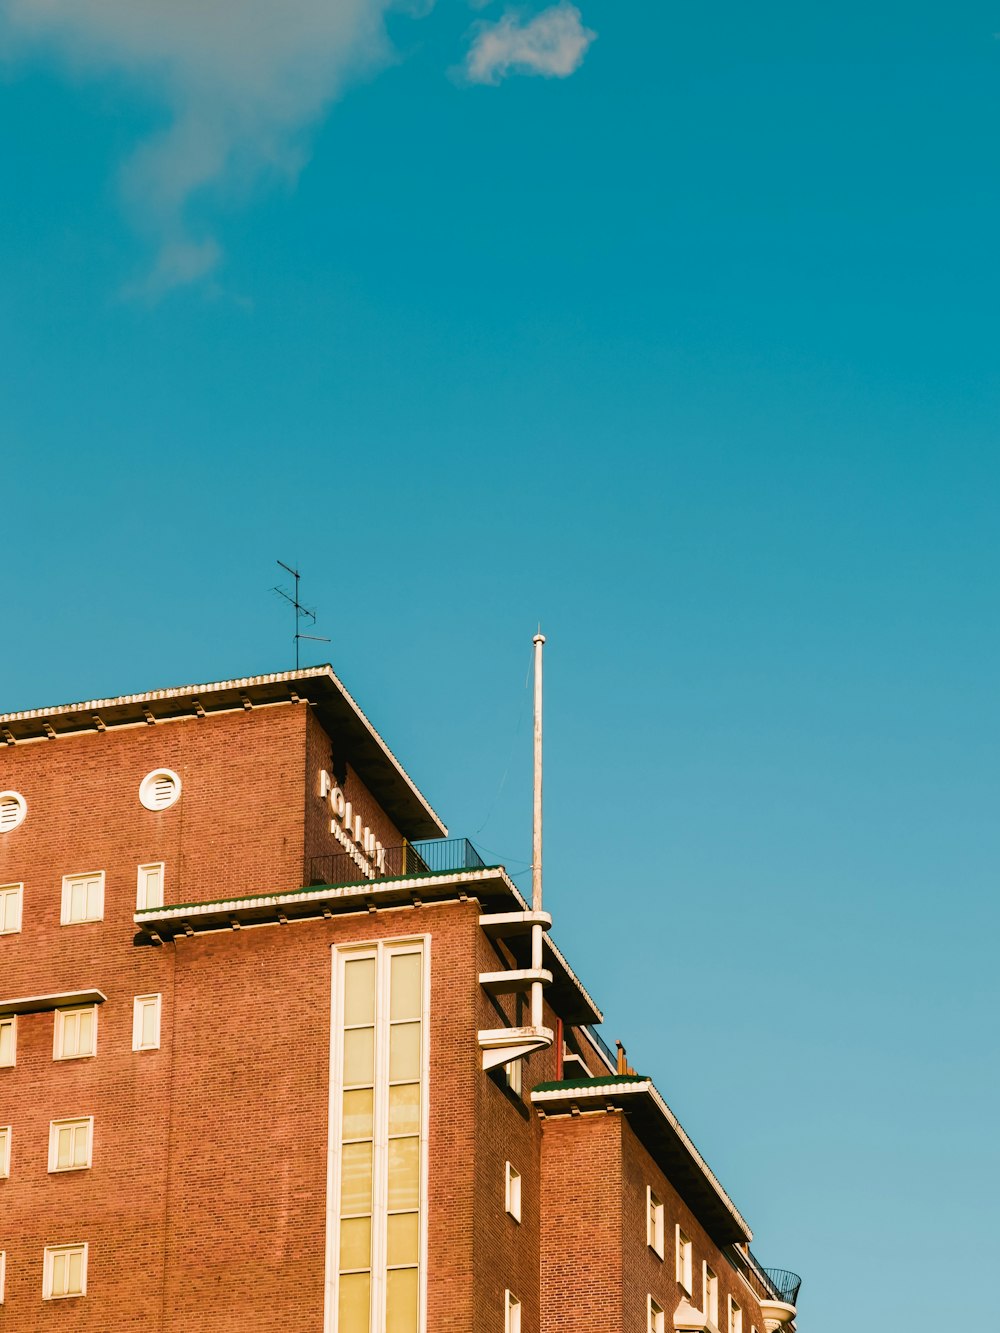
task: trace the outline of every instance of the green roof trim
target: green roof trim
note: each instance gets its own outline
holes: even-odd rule
[[[356,889],[360,892],[366,892],[396,883],[431,878],[443,879],[452,876],[501,870],[502,865],[479,866],[474,870],[449,870],[429,872],[415,872],[393,877],[386,877],[375,880],[349,881],[338,884],[326,884],[306,886],[292,890],[276,890],[268,894],[231,896],[221,899],[196,901],[181,903],[166,903],[159,907],[136,910],[135,917],[154,916],[163,912],[236,903],[244,905],[267,902],[276,898],[285,899],[309,894],[320,895],[327,890]]]
[[[586,1079],[580,1079],[545,1082],[535,1085],[531,1091],[536,1092],[561,1091],[579,1089],[587,1089],[605,1086],[619,1085],[627,1083],[645,1083],[649,1082],[648,1076],[622,1074]]]

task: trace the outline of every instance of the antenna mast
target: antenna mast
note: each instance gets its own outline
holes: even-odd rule
[[[533,822],[532,853],[532,911],[539,914],[542,909],[542,653],[545,637],[540,631],[533,637],[534,651],[534,747]],[[541,923],[537,921],[532,924],[532,970],[542,970],[543,932]],[[531,1025],[537,1028],[542,1026],[542,982],[534,981],[531,988]]]
[[[316,621],[316,613],[300,603],[299,597],[300,571],[277,559],[278,565],[294,577],[294,597],[278,585],[271,589],[294,607],[295,620],[295,667],[297,672],[300,668],[300,641],[304,640],[330,642],[329,638],[301,633],[299,629],[300,622],[303,617],[307,618],[307,623],[313,625]]]

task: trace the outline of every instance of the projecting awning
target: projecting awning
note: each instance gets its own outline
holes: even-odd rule
[[[102,1003],[106,1001],[106,995],[99,990],[90,989],[71,992],[66,992],[12,999],[0,1000],[0,1016],[42,1012],[71,1007]]]

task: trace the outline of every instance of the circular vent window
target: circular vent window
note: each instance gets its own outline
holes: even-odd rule
[[[159,769],[151,772],[145,777],[140,785],[139,792],[140,801],[145,808],[154,811],[164,810],[176,803],[181,793],[181,778],[171,770]]]
[[[27,812],[27,804],[24,798],[20,793],[13,791],[0,792],[0,834],[8,832],[19,826],[25,819]]]

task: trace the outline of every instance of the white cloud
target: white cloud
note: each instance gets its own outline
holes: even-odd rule
[[[574,5],[563,0],[523,24],[515,14],[507,12],[498,22],[480,24],[466,59],[465,74],[471,82],[496,85],[510,73],[566,78],[577,70],[596,34],[583,26],[581,13]]]
[[[144,143],[125,165],[123,183],[130,214],[155,247],[156,258],[150,278],[138,287],[152,294],[205,277],[218,263],[220,252],[215,239],[192,224],[192,201],[204,191],[244,191],[265,176],[295,177],[306,158],[305,132],[353,78],[386,62],[391,54],[382,19],[393,0],[0,0],[0,48],[11,54],[31,45],[54,51],[77,70],[121,73],[167,108],[171,121],[161,133]]]

